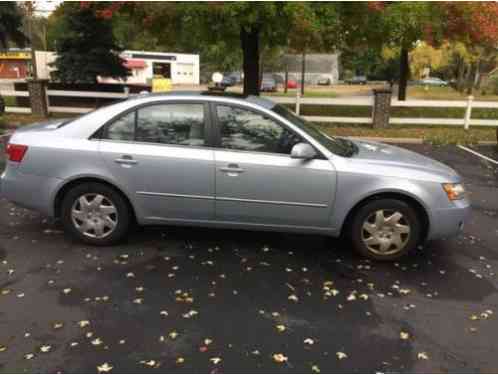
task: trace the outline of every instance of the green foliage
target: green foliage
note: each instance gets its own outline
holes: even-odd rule
[[[59,26],[64,33],[57,40],[55,47],[57,58],[54,63],[56,70],[53,74],[54,78],[63,82],[76,83],[93,83],[97,81],[97,76],[102,76],[116,78],[125,78],[129,73],[128,69],[123,66],[123,62],[119,55],[121,48],[117,46],[113,36],[111,23],[102,17],[98,17],[93,7],[82,7],[78,4],[65,4],[65,20]]]
[[[10,42],[20,47],[24,47],[28,40],[22,30],[22,14],[21,10],[16,2],[2,2],[0,5],[0,49],[4,49],[8,48]]]

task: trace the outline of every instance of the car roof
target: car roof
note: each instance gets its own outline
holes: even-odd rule
[[[172,91],[160,93],[153,93],[141,94],[131,97],[130,100],[136,99],[155,98],[159,98],[163,97],[169,99],[179,98],[184,97],[188,97],[194,99],[205,100],[209,98],[220,98],[235,99],[241,102],[248,102],[262,107],[268,109],[275,107],[275,102],[268,99],[252,95],[246,95],[237,93],[227,92],[205,91],[185,91]]]

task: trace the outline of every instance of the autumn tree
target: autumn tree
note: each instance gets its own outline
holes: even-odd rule
[[[409,53],[416,45],[418,41],[426,39],[428,35],[435,40],[439,36],[440,14],[439,8],[431,2],[373,2],[367,4],[368,12],[373,15],[374,23],[367,24],[369,28],[362,32],[371,33],[367,38],[394,47],[399,48],[399,77],[398,100],[406,100],[407,83],[410,75],[409,58]]]
[[[445,2],[439,4],[443,29],[443,37],[454,45],[454,56],[458,63],[457,88],[462,92],[466,88],[469,95],[474,88],[479,87],[482,72],[496,67],[498,40],[498,3],[494,2]]]
[[[161,45],[177,46],[183,50],[198,51],[206,46],[218,46],[233,51],[241,50],[245,94],[259,94],[259,87],[262,50],[273,51],[273,47],[285,47],[291,44],[297,48],[307,47],[312,39],[306,39],[312,34],[317,35],[320,28],[323,32],[335,18],[331,17],[330,9],[334,6],[321,3],[303,3],[269,2],[264,3],[242,2],[222,2],[188,3],[171,2],[161,3],[135,3],[133,11],[136,20],[140,20],[150,33],[158,36]],[[332,41],[330,32],[322,39]],[[299,40],[293,37],[300,35]]]

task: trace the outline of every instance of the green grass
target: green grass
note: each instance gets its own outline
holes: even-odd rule
[[[433,118],[454,118],[463,119],[465,112],[465,108],[447,108],[425,107],[391,107],[391,117]],[[370,117],[372,110],[370,106],[335,106],[313,105],[301,105],[301,115],[308,116],[330,116],[353,117]],[[498,119],[498,108],[473,108],[471,117],[474,119]],[[290,109],[294,110],[295,105],[287,105]]]
[[[464,100],[468,98],[468,94],[464,93],[460,93],[451,87],[429,87],[427,88],[423,86],[409,86],[408,88],[407,95],[408,99],[445,100]],[[493,101],[498,100],[498,95],[488,94],[484,94],[478,91],[473,93],[473,95],[476,100]]]
[[[367,125],[355,125],[331,124],[315,123],[318,128],[328,134],[334,136],[378,137],[393,138],[422,138],[425,142],[435,144],[474,144],[480,141],[497,141],[495,128],[475,127],[465,131],[462,127],[429,125],[424,127],[416,126],[405,126],[393,125],[388,128],[382,129],[374,129]]]
[[[322,90],[318,91],[305,91],[304,97],[317,98],[334,98],[338,96],[337,92],[333,90]],[[296,97],[296,91],[294,90],[289,90],[286,94],[282,91],[270,93],[264,93],[261,95],[268,96],[291,97]]]

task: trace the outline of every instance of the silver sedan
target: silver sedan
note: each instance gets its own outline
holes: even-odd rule
[[[456,235],[462,228],[470,209],[459,175],[446,165],[401,148],[370,142],[363,142],[327,136],[283,106],[258,97],[240,97],[194,93],[170,93],[140,96],[98,110],[73,120],[41,123],[19,129],[11,137],[7,148],[8,160],[0,181],[1,194],[10,201],[52,217],[60,218],[67,232],[80,240],[93,245],[110,245],[122,240],[134,225],[166,224],[312,233],[333,236],[347,235],[357,251],[370,258],[381,260],[395,259],[413,250],[421,241]]]

